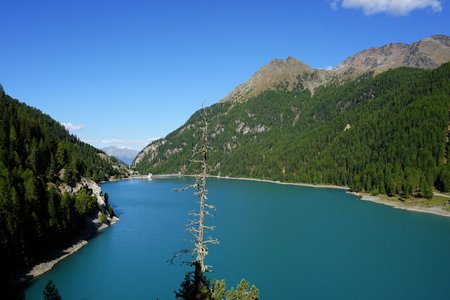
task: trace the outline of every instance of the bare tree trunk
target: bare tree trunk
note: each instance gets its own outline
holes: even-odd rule
[[[211,215],[210,211],[215,206],[206,203],[208,199],[206,185],[208,169],[207,158],[208,160],[208,123],[205,115],[201,111],[201,115],[204,121],[204,127],[201,128],[201,140],[194,149],[191,162],[200,163],[200,170],[199,174],[195,176],[195,184],[188,186],[197,190],[193,193],[199,198],[199,209],[198,213],[194,212],[190,213],[194,218],[189,226],[188,230],[194,235],[194,249],[190,250],[184,250],[177,253],[172,260],[182,254],[190,252],[196,252],[195,262],[191,263],[195,268],[194,273],[194,280],[192,285],[188,275],[187,284],[183,285],[181,290],[176,295],[181,298],[188,293],[193,299],[206,300],[211,300],[211,287],[205,276],[206,271],[208,271],[208,266],[205,265],[205,258],[208,253],[208,249],[207,244],[218,244],[217,240],[210,237],[205,237],[208,232],[215,227],[205,225],[205,217]],[[179,191],[186,190],[184,189],[179,189]]]
[[[203,144],[201,149],[202,159],[202,172],[200,176],[199,184],[198,188],[199,192],[200,207],[199,216],[197,243],[196,244],[197,258],[196,260],[200,266],[202,274],[206,271],[204,263],[204,259],[207,254],[207,249],[204,244],[204,233],[205,229],[204,225],[205,211],[205,201],[207,198],[206,196],[207,192],[206,187],[207,165],[207,156],[208,148],[207,144],[208,124],[205,120],[205,126],[203,130]]]
[[[199,202],[198,227],[196,231],[197,234],[196,247],[197,256],[195,261],[194,282],[195,299],[202,300],[210,299],[210,294],[208,288],[205,275],[206,267],[204,263],[205,256],[208,254],[206,243],[211,242],[210,240],[205,241],[204,237],[205,233],[205,229],[210,227],[205,226],[205,216],[207,213],[205,201],[207,200],[206,179],[208,168],[207,162],[208,150],[208,124],[205,118],[205,126],[202,131],[202,145],[200,150],[201,158],[201,172],[196,181],[196,187],[198,191],[196,194],[199,198]]]

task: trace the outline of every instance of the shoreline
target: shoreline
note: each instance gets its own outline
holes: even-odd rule
[[[300,186],[318,188],[325,188],[345,190],[350,190],[349,187],[334,185],[326,184],[315,184],[303,183],[285,182],[266,179],[249,178],[243,177],[234,177],[224,176],[226,177],[215,175],[207,175],[207,177],[211,178],[231,180],[237,180],[250,181],[270,183],[274,184],[287,185]],[[146,175],[135,176],[128,178],[123,179],[159,179],[177,177],[175,178],[188,177],[193,177],[196,175],[185,174],[179,175],[181,174],[155,174],[150,178]]]
[[[360,200],[373,202],[379,204],[389,206],[395,209],[400,209],[410,211],[423,213],[432,214],[445,217],[450,217],[450,211],[443,210],[441,206],[432,206],[428,207],[401,203],[400,201],[385,199],[378,196],[374,196],[367,193],[357,192],[352,192],[348,191],[347,193],[357,196]]]
[[[49,271],[57,264],[64,259],[73,254],[77,252],[84,246],[88,244],[89,240],[95,237],[107,228],[116,223],[120,218],[113,216],[115,217],[111,218],[109,224],[101,223],[98,217],[90,219],[87,223],[86,227],[83,232],[78,235],[74,240],[74,243],[64,249],[55,252],[48,256],[48,258],[41,262],[36,264],[21,275],[19,280],[19,284],[24,284],[40,276]]]
[[[318,188],[340,189],[341,190],[350,190],[350,188],[349,187],[333,185],[321,184],[296,183],[277,181],[266,179],[249,178],[241,177],[225,177],[213,175],[208,175],[208,177],[220,179],[242,180],[247,181],[263,182],[283,185],[287,185],[300,186]]]
[[[379,196],[374,196],[370,194],[361,192],[352,192],[349,187],[332,185],[315,184],[299,183],[293,183],[251,178],[222,177],[218,176],[208,176],[215,178],[224,179],[222,178],[228,179],[241,180],[262,182],[278,184],[300,186],[310,187],[317,188],[328,188],[346,190],[346,193],[351,194],[357,197],[363,201],[368,201],[384,205],[389,206],[396,209],[401,209],[416,212],[432,214],[445,217],[450,217],[450,211],[443,210],[441,206],[434,206],[428,207],[409,204],[405,204],[398,201],[394,200],[385,199]]]
[[[99,210],[97,213],[86,217],[86,221],[85,228],[75,236],[71,242],[68,242],[65,248],[53,251],[46,256],[35,262],[33,266],[27,269],[23,269],[17,273],[17,282],[19,285],[23,285],[31,281],[37,277],[51,270],[57,263],[80,250],[84,246],[88,243],[89,240],[95,237],[105,229],[116,223],[120,219],[116,216],[111,216],[108,214],[106,218],[107,222],[103,224],[100,219],[101,213]],[[87,188],[92,191],[92,195],[96,197],[97,202],[99,206],[103,207],[105,206],[105,202],[101,187],[96,183],[94,181],[83,178],[77,184],[75,188],[70,189],[70,193],[75,193],[83,188]]]
[[[49,258],[42,262],[38,263],[28,270],[22,273],[19,280],[19,284],[24,284],[51,270],[57,264],[62,260],[79,251],[83,246],[87,245],[89,240],[100,234],[105,229],[116,223],[120,219],[116,217],[111,218],[109,224],[100,223],[98,216],[87,221],[87,228],[74,239],[74,243],[64,249],[54,252]],[[308,187],[317,188],[324,188],[344,190],[349,194],[353,195],[364,201],[368,201],[383,205],[389,206],[396,209],[401,209],[416,212],[432,214],[445,217],[450,217],[450,211],[443,210],[441,206],[434,206],[428,207],[402,203],[397,200],[392,200],[384,198],[380,196],[374,196],[367,193],[359,192],[352,192],[349,187],[333,185],[298,183],[284,182],[265,179],[238,177],[225,177],[213,175],[207,175],[211,178],[233,180],[250,181],[276,184]],[[182,174],[161,174],[159,175],[154,175],[150,178],[146,175],[135,176],[119,179],[114,181],[138,179],[159,179],[177,177],[175,178],[186,177],[192,177],[195,175]]]
[[[346,190],[346,193],[354,195],[363,201],[368,201],[383,205],[389,206],[396,209],[401,209],[416,212],[431,214],[446,217],[450,217],[450,211],[442,209],[442,206],[431,206],[429,207],[403,203],[397,200],[386,199],[379,196],[374,196],[368,193],[360,192],[352,192],[349,187],[333,185],[319,184],[297,183],[284,182],[265,179],[261,179],[240,177],[231,177],[225,176],[225,177],[214,175],[208,175],[208,177],[220,179],[224,179],[239,180],[261,182],[277,184],[309,187],[318,188],[326,188]],[[152,178],[159,179],[157,178],[184,177],[193,177],[193,175],[182,174],[184,175],[176,174],[162,174],[160,175],[153,175]],[[130,178],[131,179],[148,179],[147,175],[140,175],[142,176]],[[438,193],[433,193],[436,195],[441,195]],[[445,194],[441,196],[448,197]]]

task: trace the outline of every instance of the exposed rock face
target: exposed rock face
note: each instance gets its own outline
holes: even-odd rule
[[[105,199],[100,186],[92,180],[85,178],[81,178],[81,180],[77,183],[75,187],[71,187],[65,184],[60,185],[59,189],[62,193],[67,192],[74,195],[84,188],[93,193],[90,195],[97,197],[97,202],[102,211],[100,210],[94,215],[86,219],[86,227],[77,237],[77,242],[69,247],[59,252],[56,257],[44,262],[40,263],[27,272],[26,277],[20,279],[21,283],[25,281],[38,276],[52,269],[59,261],[76,252],[89,242],[86,242],[98,232],[117,222],[120,219],[114,215],[110,215],[106,207]],[[106,223],[102,223],[102,212],[105,214],[106,219]]]
[[[153,160],[156,156],[159,147],[165,144],[167,140],[163,139],[159,139],[151,143],[142,150],[136,157],[133,162],[133,165],[135,165],[141,161],[142,159],[148,155],[148,160]]]
[[[59,187],[60,192],[63,193],[67,192],[68,193],[72,195],[73,195],[77,194],[80,190],[85,189],[89,190],[92,192],[92,196],[95,196],[97,200],[98,205],[102,207],[106,206],[103,194],[101,188],[97,183],[90,179],[84,178],[80,178],[82,179],[78,182],[73,187],[66,184],[61,184]]]
[[[127,167],[121,164],[114,162],[111,157],[103,153],[98,153],[97,155],[102,159],[109,162],[115,170],[119,171],[122,174],[118,177],[120,178],[123,176],[127,177],[127,176],[131,175],[131,170]],[[116,179],[116,177],[114,176],[112,176],[108,179]]]
[[[240,102],[256,96],[265,91],[273,89],[293,90],[295,88],[306,88],[312,91],[317,87],[325,82],[329,81],[333,75],[330,71],[317,69],[314,69],[300,61],[292,57],[288,57],[287,59],[273,59],[268,65],[264,66],[258,71],[247,81],[237,87],[228,95],[221,102],[232,101],[236,101]]]
[[[395,43],[375,48],[371,48],[360,52],[355,55],[348,58],[334,70],[339,74],[352,69],[360,71],[375,71],[375,73],[379,73],[388,69],[403,67],[426,68],[435,68],[446,62],[450,61],[450,37],[445,35],[434,35],[412,44],[407,44]]]
[[[255,73],[251,78],[234,89],[231,93],[221,100],[221,102],[233,101],[242,102],[258,95],[267,90],[292,90],[297,88],[310,90],[313,93],[316,88],[324,84],[332,82],[340,82],[350,78],[353,78],[365,72],[372,71],[377,74],[389,69],[401,67],[428,68],[435,68],[446,62],[450,61],[450,37],[445,35],[435,35],[412,44],[393,43],[381,47],[371,48],[360,52],[346,59],[337,67],[331,70],[315,69],[292,57],[285,59],[275,59]]]
[[[269,129],[267,126],[260,124],[253,128],[250,127],[243,122],[239,121],[241,120],[236,120],[235,123],[237,125],[236,132],[245,135],[251,133],[260,133],[268,131]]]

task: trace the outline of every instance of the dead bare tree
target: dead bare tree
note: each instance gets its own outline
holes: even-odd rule
[[[201,137],[199,143],[194,147],[191,162],[199,165],[200,169],[195,178],[194,184],[181,188],[175,190],[178,191],[184,191],[191,187],[195,189],[194,193],[198,198],[199,208],[198,212],[192,212],[189,214],[195,218],[188,226],[188,230],[194,235],[194,248],[189,250],[183,250],[174,255],[171,262],[177,257],[187,253],[191,253],[196,256],[194,261],[188,262],[191,266],[194,266],[194,271],[187,273],[180,289],[174,292],[177,299],[196,300],[213,300],[236,299],[244,299],[255,300],[259,299],[259,291],[254,285],[250,286],[250,283],[243,279],[239,284],[237,288],[226,291],[226,285],[225,280],[218,280],[211,284],[205,276],[206,272],[211,271],[211,267],[205,264],[205,258],[208,253],[208,244],[217,244],[219,240],[206,236],[208,232],[214,229],[214,226],[207,226],[205,217],[210,216],[215,207],[207,202],[208,198],[208,191],[206,187],[208,172],[209,168],[208,163],[208,155],[211,149],[208,143],[208,120],[204,108],[200,112],[203,126],[200,127]]]
[[[195,251],[197,255],[196,260],[200,267],[202,273],[207,272],[207,267],[204,262],[205,257],[208,253],[207,244],[216,244],[218,243],[217,239],[213,239],[209,237],[205,240],[205,235],[208,230],[213,230],[215,226],[209,226],[205,225],[205,216],[211,215],[210,211],[216,209],[213,205],[206,203],[208,199],[207,195],[208,193],[206,186],[208,167],[207,161],[209,148],[208,143],[208,123],[205,115],[201,113],[203,119],[204,125],[201,129],[202,133],[200,151],[194,153],[194,157],[200,156],[202,160],[197,160],[193,159],[193,162],[199,163],[201,166],[201,173],[195,177],[195,183],[194,185],[196,189],[195,195],[199,198],[199,213],[195,215],[199,218],[190,229],[196,239],[195,246]]]
[[[208,192],[206,185],[209,166],[208,165],[208,153],[210,149],[208,142],[208,123],[206,114],[203,108],[200,112],[203,126],[200,128],[201,136],[200,142],[194,147],[191,162],[200,165],[200,170],[199,174],[195,175],[195,181],[193,185],[187,186],[195,189],[194,193],[198,198],[199,208],[198,212],[192,212],[189,214],[195,218],[189,225],[188,230],[194,235],[194,249],[190,250],[183,250],[177,253],[174,258],[184,253],[193,252],[193,255],[196,256],[195,261],[190,263],[195,267],[194,274],[194,280],[193,285],[186,283],[187,288],[175,294],[183,300],[192,297],[195,299],[210,299],[211,295],[210,286],[206,279],[205,272],[210,271],[210,267],[205,264],[205,258],[208,253],[208,244],[217,244],[218,240],[206,236],[208,232],[214,229],[214,226],[209,226],[205,224],[205,217],[213,214],[210,212],[216,208],[207,202],[208,198],[207,196]],[[186,188],[178,189],[179,191],[186,190]],[[188,296],[183,296],[185,292]]]

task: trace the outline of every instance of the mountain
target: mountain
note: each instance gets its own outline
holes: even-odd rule
[[[394,43],[387,45],[362,51],[353,56],[348,58],[333,71],[337,73],[344,73],[349,70],[370,71],[374,70],[376,74],[386,70],[401,67],[406,67],[430,69],[439,67],[442,64],[450,61],[450,37],[445,35],[434,35],[411,44]]]
[[[348,58],[333,70],[315,69],[292,57],[285,59],[275,59],[255,73],[250,79],[237,87],[220,102],[234,101],[243,102],[268,90],[285,90],[290,91],[300,88],[305,88],[314,93],[315,89],[323,85],[344,82],[349,79],[353,79],[366,72],[371,71],[377,74],[387,70],[402,67],[425,68],[435,68],[450,60],[450,37],[445,35],[434,35],[412,44],[395,43],[362,51]]]
[[[450,191],[450,171],[448,165],[448,135],[450,96],[450,63],[434,68],[446,57],[450,57],[449,38],[445,36],[434,36],[411,45],[394,44],[361,52],[343,62],[341,66],[331,71],[313,69],[292,58],[285,60],[275,60],[257,72],[253,77],[230,93],[228,97],[202,111],[195,112],[184,125],[164,138],[153,142],[142,150],[132,165],[141,173],[195,173],[195,164],[190,163],[192,152],[199,140],[199,130],[203,123],[202,113],[207,115],[210,149],[208,157],[211,166],[210,174],[223,176],[248,177],[294,182],[333,184],[352,187],[353,190],[404,196],[412,195],[431,196],[432,187]],[[387,65],[402,65],[408,63],[422,68],[405,67],[386,69]],[[372,56],[378,52],[377,63],[367,63]]]
[[[17,271],[27,269],[39,260],[73,242],[74,238],[89,225],[95,227],[110,221],[114,214],[96,182],[128,176],[129,170],[101,151],[81,141],[70,133],[60,124],[47,115],[10,97],[0,87],[0,172],[0,264],[2,268],[0,275],[0,292],[7,298],[15,298],[11,291],[15,281],[14,275]]]
[[[221,102],[235,101],[240,102],[247,100],[258,95],[267,90],[277,90],[284,89],[289,91],[300,88],[306,88],[311,91],[327,82],[331,81],[334,76],[331,71],[318,69],[314,69],[293,57],[289,57],[286,59],[273,59],[268,65],[264,66],[254,74],[251,78],[234,89],[231,93],[221,100]]]
[[[139,152],[139,151],[131,149],[125,148],[121,148],[113,146],[109,146],[102,149],[102,151],[103,151],[110,156],[112,156],[123,162],[128,165],[130,165],[136,156]]]

